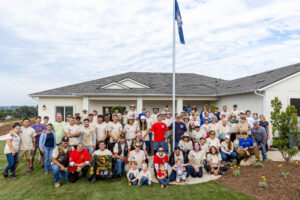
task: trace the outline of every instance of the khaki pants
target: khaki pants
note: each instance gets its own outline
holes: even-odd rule
[[[242,158],[244,158],[248,159],[251,155],[255,155],[255,156],[258,161],[259,157],[259,151],[257,147],[252,147],[254,148],[250,148],[246,150],[240,150],[239,153]],[[250,156],[247,155],[246,151],[249,152]]]

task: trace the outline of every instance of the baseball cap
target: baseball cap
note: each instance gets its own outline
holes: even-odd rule
[[[139,118],[141,119],[145,119],[147,118],[143,115]]]
[[[230,137],[231,136],[227,135],[226,134],[225,139],[230,139]]]
[[[65,136],[62,138],[62,142],[69,142],[69,138]]]
[[[254,125],[258,125],[259,123],[260,122],[256,120],[255,122],[254,120]]]
[[[120,136],[120,138],[124,138],[123,139],[125,138],[125,134],[122,133]]]

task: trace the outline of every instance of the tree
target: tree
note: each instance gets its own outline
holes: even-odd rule
[[[292,105],[287,106],[285,111],[282,110],[282,106],[277,96],[276,98],[271,101],[271,103],[273,110],[271,113],[271,119],[273,139],[273,144],[281,153],[283,157],[286,161],[289,161],[298,151],[299,150],[295,147],[291,147],[290,142],[291,138],[297,138],[298,134],[297,126],[298,122],[297,117],[297,109]],[[275,133],[277,135],[278,133],[278,137],[275,137]]]

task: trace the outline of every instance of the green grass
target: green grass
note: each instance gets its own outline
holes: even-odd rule
[[[71,184],[72,183],[63,182],[61,187],[55,190],[52,175],[46,175],[38,162],[35,162],[35,169],[29,177],[25,175],[25,163],[24,161],[20,163],[16,173],[18,178],[15,180],[6,180],[1,177],[0,182],[0,199],[32,199],[36,200],[43,199],[62,199],[66,200],[85,199],[116,199],[120,200],[131,199],[172,199],[176,200],[189,199],[202,199],[231,200],[235,199],[242,200],[252,199],[244,194],[243,194],[232,191],[214,181],[200,184],[192,185],[176,186],[172,185],[167,189],[162,189],[158,184],[154,184],[151,186],[145,186],[139,187],[133,186],[129,187],[124,177],[121,182],[116,182],[115,180],[99,181],[95,183],[90,183],[86,181],[79,180],[78,182]],[[0,169],[3,170],[7,163],[5,156],[2,152],[0,155]],[[3,153],[4,142],[0,142],[0,149]]]

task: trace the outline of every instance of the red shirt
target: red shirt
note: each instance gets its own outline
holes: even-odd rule
[[[76,149],[72,151],[69,156],[69,163],[72,164],[70,163],[80,164],[86,162],[90,162],[89,152],[85,149],[84,148],[82,152],[78,152]],[[69,172],[71,173],[76,171],[77,167],[71,166],[70,164],[70,168]]]
[[[159,165],[162,164],[164,164],[166,169],[167,169],[167,165],[165,164],[168,164],[168,155],[164,153],[163,156],[163,157],[158,156],[159,153],[157,153],[154,157],[153,164],[154,162],[155,168],[156,169],[158,170],[159,169]]]
[[[164,135],[165,132],[168,131],[168,128],[166,124],[162,122],[158,122],[154,124],[153,123],[151,130],[151,132],[154,132],[154,142],[161,142],[165,140]]]
[[[167,174],[166,169],[163,174],[161,170],[159,170],[157,174],[158,177],[164,179],[167,177]]]

